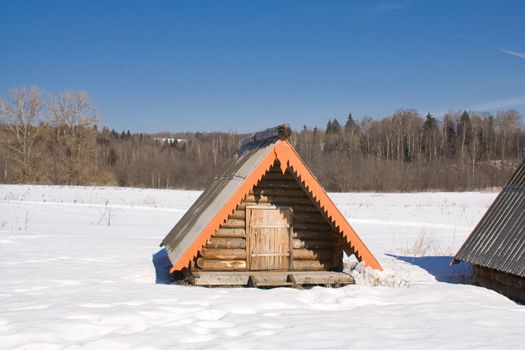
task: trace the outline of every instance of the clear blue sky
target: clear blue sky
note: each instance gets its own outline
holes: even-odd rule
[[[525,1],[338,1],[334,0],[304,1],[240,0],[236,1],[50,1],[0,0],[0,95],[6,96],[12,87],[35,85],[52,93],[67,90],[86,90],[98,108],[104,124],[115,128],[136,131],[252,131],[286,121],[299,129],[303,125],[324,127],[329,117],[344,121],[349,111],[358,119],[366,115],[374,118],[386,116],[400,108],[415,108],[423,114],[429,112],[439,115],[450,109],[496,110],[513,107],[525,116]]]

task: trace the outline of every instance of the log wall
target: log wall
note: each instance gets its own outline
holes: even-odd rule
[[[331,226],[291,173],[287,172],[283,175],[277,162],[271,169],[225,222],[211,237],[193,262],[193,268],[197,270],[218,271],[245,271],[249,269],[248,250],[249,243],[247,238],[245,218],[247,206],[266,206],[270,205],[291,207],[293,211],[292,256],[292,270],[299,271],[319,271],[323,270],[342,271],[342,265],[344,238]]]
[[[474,283],[481,286],[492,289],[508,297],[521,303],[525,303],[525,278],[480,266],[478,265],[474,265]]]

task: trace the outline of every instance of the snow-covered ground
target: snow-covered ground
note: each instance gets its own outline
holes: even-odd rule
[[[213,289],[156,284],[151,258],[161,240],[197,197],[200,192],[114,188],[98,188],[0,185],[0,349],[187,349],[352,348],[450,348],[465,349],[522,348],[525,341],[525,308],[490,290],[456,282],[468,278],[469,270],[464,266],[449,268],[450,259],[495,197],[497,193],[331,194],[332,198],[386,269],[376,276],[379,286],[369,286],[370,276],[356,275],[360,284],[337,289],[317,288],[302,290],[280,288],[269,290],[245,289]]]

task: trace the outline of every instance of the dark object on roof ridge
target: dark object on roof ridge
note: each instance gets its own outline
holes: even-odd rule
[[[272,143],[278,140],[285,140],[289,138],[292,133],[291,128],[289,124],[282,124],[275,127],[266,129],[262,131],[257,132],[242,140],[239,151],[236,153],[239,155],[249,150],[265,145]]]

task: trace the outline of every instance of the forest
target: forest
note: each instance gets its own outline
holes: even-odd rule
[[[450,111],[442,116],[424,115],[413,109],[399,109],[391,115],[380,118],[355,118],[350,114],[334,118],[319,116],[320,127],[304,126],[294,131],[290,140],[304,160],[328,191],[342,192],[351,191],[401,192],[412,191],[460,191],[489,189],[504,185],[522,159],[525,142],[525,130],[516,110],[504,110],[494,113],[471,111]],[[248,134],[215,132],[145,134],[114,130],[102,124],[96,109],[85,92],[65,92],[53,96],[33,87],[13,89],[9,96],[0,99],[0,182],[69,185],[99,185],[159,188],[202,189],[232,160],[240,142]]]

